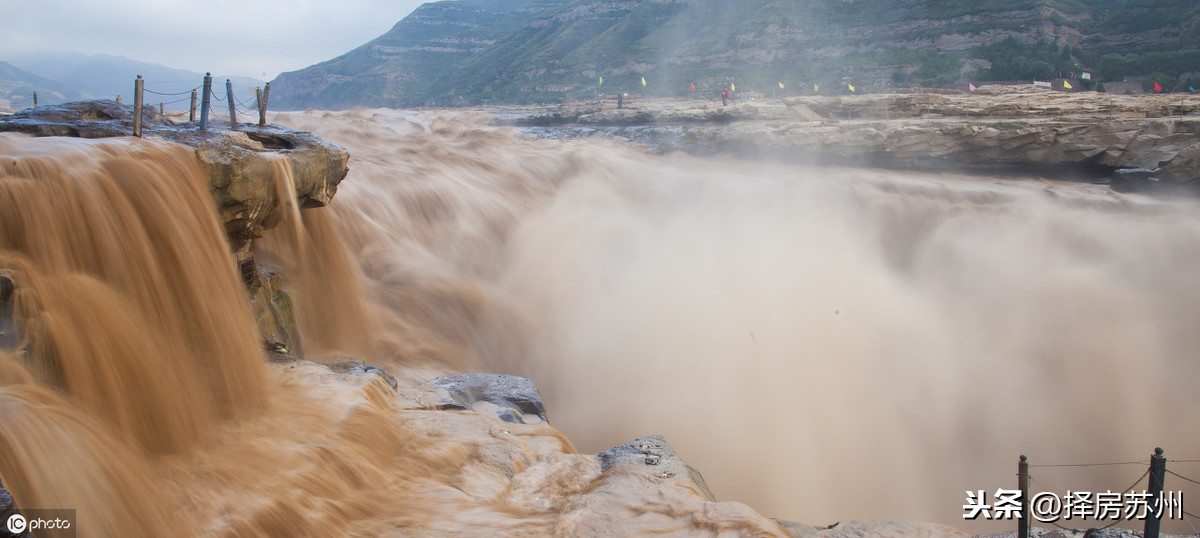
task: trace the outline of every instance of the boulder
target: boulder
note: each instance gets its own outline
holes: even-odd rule
[[[605,472],[617,468],[622,467],[640,472],[651,472],[660,477],[679,477],[689,482],[706,501],[715,502],[715,498],[699,471],[684,463],[661,435],[656,434],[633,440],[623,445],[606,450],[597,455],[601,461],[601,471]]]
[[[429,384],[429,389],[438,394],[439,402],[436,406],[442,409],[457,409],[474,410],[483,414],[493,415],[501,421],[516,424],[533,424],[547,421],[546,413],[537,388],[530,379],[524,377],[498,374],[469,373],[465,374],[437,378]]]
[[[250,301],[262,341],[274,360],[283,360],[278,355],[286,357],[303,358],[303,353],[298,324],[295,315],[295,308],[290,294],[284,290],[282,275],[275,268],[265,265],[250,263],[249,267],[243,266],[242,270],[244,282],[250,294]]]

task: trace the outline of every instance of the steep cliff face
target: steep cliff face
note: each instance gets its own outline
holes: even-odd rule
[[[773,87],[784,80],[795,85],[820,80],[832,87],[846,75],[860,81],[882,81],[924,70],[956,79],[959,63],[977,54],[977,48],[1011,39],[1023,44],[1046,43],[1049,48],[1078,47],[1094,55],[1194,48],[1200,26],[1200,8],[1187,1],[1149,2],[1142,0],[1016,0],[943,3],[905,1],[867,2],[848,0],[550,0],[472,1],[427,3],[382,36],[337,59],[283,75],[273,83],[273,99],[285,108],[318,107],[452,105],[491,103],[550,102],[618,91],[633,91],[656,95],[684,95],[694,82],[702,89],[717,89],[732,81],[748,89]]]
[[[553,0],[507,0],[495,1],[469,0],[458,2],[437,2],[423,5],[397,24],[387,33],[340,57],[297,71],[281,74],[272,84],[272,104],[287,109],[317,108],[338,109],[364,105],[391,106],[416,103],[417,95],[445,68],[456,65],[494,45],[497,40],[515,31],[537,14],[565,3]]]

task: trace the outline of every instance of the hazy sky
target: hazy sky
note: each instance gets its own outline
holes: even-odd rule
[[[240,75],[270,80],[281,72],[299,69],[340,55],[386,32],[425,0],[81,0],[0,0],[0,59],[27,52],[64,51],[125,56],[131,59],[217,75]]]

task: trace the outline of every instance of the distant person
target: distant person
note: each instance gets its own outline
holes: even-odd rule
[[[730,96],[730,92],[728,86],[722,90],[721,97],[723,106],[727,106],[729,101]]]
[[[623,93],[618,93],[618,97],[617,101],[618,109],[621,109],[623,106]]]

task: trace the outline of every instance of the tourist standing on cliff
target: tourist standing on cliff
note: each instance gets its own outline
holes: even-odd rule
[[[721,97],[723,105],[727,107],[730,96],[730,92],[728,86],[722,90]]]

